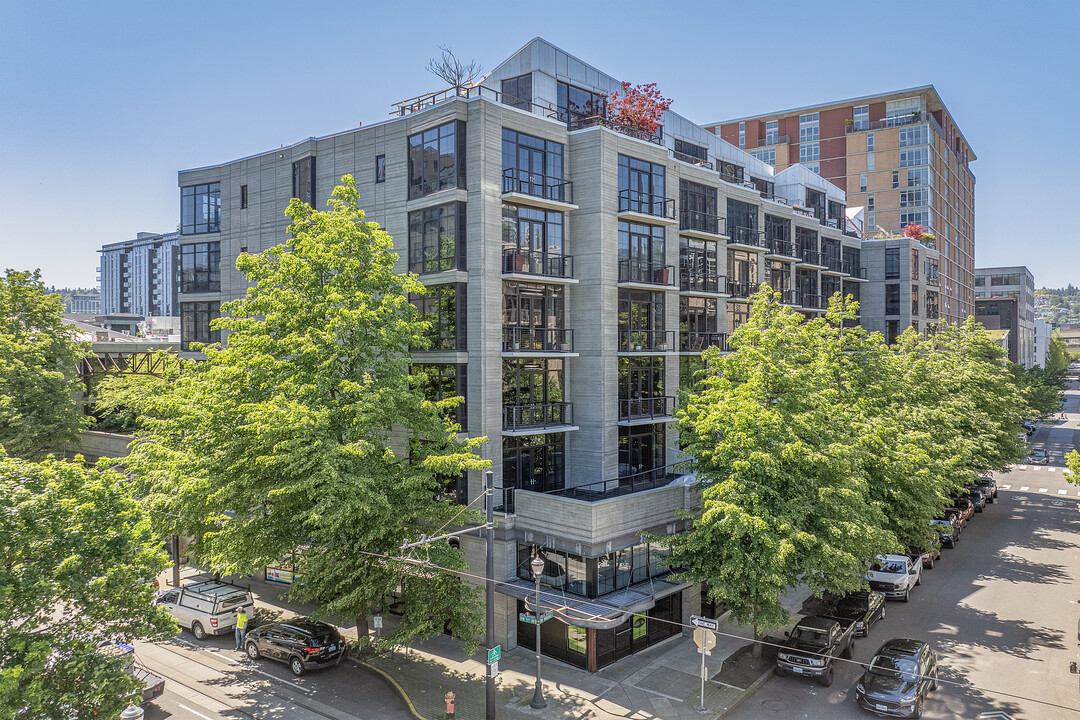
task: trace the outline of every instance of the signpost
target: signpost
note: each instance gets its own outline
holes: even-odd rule
[[[501,645],[497,645],[488,650],[488,665],[495,664],[501,659]]]
[[[706,676],[706,666],[705,659],[706,655],[711,655],[711,650],[716,644],[715,632],[718,628],[719,624],[717,620],[699,616],[691,616],[691,624],[696,627],[693,633],[693,639],[698,648],[701,655],[701,690],[699,711],[704,712],[704,691]]]

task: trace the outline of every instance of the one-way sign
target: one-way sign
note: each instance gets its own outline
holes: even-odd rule
[[[718,631],[719,624],[717,620],[701,616],[695,616],[691,615],[691,625],[696,627],[714,631]]]

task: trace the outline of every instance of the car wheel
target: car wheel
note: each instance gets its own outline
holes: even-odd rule
[[[823,674],[819,676],[818,680],[819,684],[825,687],[830,687],[833,683],[833,671],[831,667],[827,669]]]
[[[910,717],[916,720],[922,717],[922,709],[923,702],[920,698],[916,703],[911,716]]]
[[[191,631],[195,638],[199,640],[206,640],[207,634],[201,623],[197,621],[193,622],[191,627]]]
[[[909,602],[910,598],[910,589],[908,589],[907,591],[906,589],[904,596],[902,597],[902,601],[906,603]]]
[[[779,666],[775,666],[774,669],[774,674],[779,677],[787,677],[788,673],[786,669]]]
[[[298,657],[294,657],[290,659],[290,668],[295,676],[300,676],[305,673],[305,669],[302,660]]]
[[[882,603],[882,604],[879,617],[880,620],[884,620],[886,616],[886,609],[884,603]]]
[[[247,656],[253,660],[257,660],[260,656],[260,652],[255,642],[249,641],[246,646],[246,650]]]

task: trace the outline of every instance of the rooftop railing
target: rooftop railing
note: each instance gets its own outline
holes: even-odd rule
[[[713,163],[705,159],[677,151],[672,151],[673,156],[676,160],[700,167],[703,167],[712,170],[714,167]]]
[[[668,465],[621,476],[617,478],[551,491],[547,494],[587,501],[598,501],[667,486],[679,476],[675,471],[676,465]]]
[[[659,145],[663,145],[663,127],[659,127],[657,133],[653,133],[622,123],[601,115],[585,116],[571,112],[568,117],[567,124],[568,132],[597,126],[606,128],[633,138],[642,140]]]

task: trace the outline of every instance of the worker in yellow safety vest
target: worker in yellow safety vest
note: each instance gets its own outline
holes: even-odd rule
[[[238,607],[236,611],[235,638],[237,650],[242,650],[244,646],[245,634],[245,630],[248,619],[246,612],[243,607]]]

